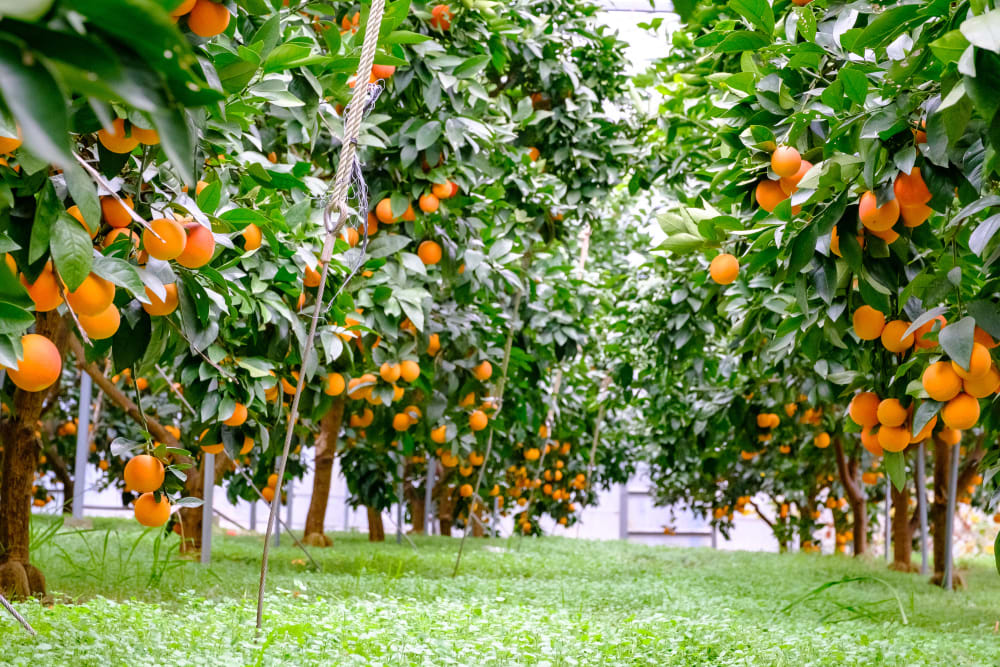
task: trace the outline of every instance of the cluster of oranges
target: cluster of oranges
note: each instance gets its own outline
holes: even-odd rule
[[[131,458],[126,464],[124,470],[124,478],[126,489],[141,494],[134,504],[135,519],[141,524],[148,527],[156,527],[164,525],[169,518],[171,511],[171,504],[164,494],[159,492],[165,477],[165,469],[162,462],[154,456],[147,454],[141,454]]]
[[[261,490],[261,494],[268,504],[273,501],[278,480],[277,474],[273,473],[268,478],[265,487]]]
[[[440,4],[433,7],[431,11],[431,17],[428,23],[433,27],[442,31],[446,31],[450,30],[451,22],[454,18],[454,14],[450,9],[449,5],[445,4]]]
[[[790,146],[779,146],[772,154],[770,162],[771,170],[778,179],[764,178],[759,181],[755,190],[755,198],[760,207],[770,213],[782,202],[791,197],[797,189],[799,183],[813,165],[807,161],[802,159],[798,150]],[[793,205],[792,212],[798,213],[801,207]]]
[[[181,17],[186,15],[187,28],[200,37],[208,38],[213,37],[225,31],[229,24],[231,16],[227,8],[223,3],[210,0],[183,0],[180,5],[171,12],[170,16],[176,23]]]

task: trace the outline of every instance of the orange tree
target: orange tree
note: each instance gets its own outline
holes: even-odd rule
[[[672,38],[678,50],[658,66],[664,76],[666,126],[652,133],[660,143],[662,164],[646,180],[661,178],[677,202],[667,244],[679,252],[721,247],[726,256],[711,271],[742,311],[762,313],[737,337],[742,349],[761,354],[798,353],[842,388],[842,397],[855,396],[846,430],[860,431],[861,443],[884,458],[884,467],[899,489],[904,485],[907,445],[927,438],[935,444],[935,487],[941,492],[959,430],[990,442],[996,437],[995,411],[987,409],[1000,382],[990,352],[1000,331],[991,267],[996,244],[995,125],[1000,98],[991,83],[997,64],[996,13],[974,3],[858,7],[844,15],[842,6],[811,3],[801,6],[740,2],[699,4],[691,9],[686,28]],[[942,567],[946,493],[935,493],[935,569]],[[844,369],[833,372],[832,353]]]

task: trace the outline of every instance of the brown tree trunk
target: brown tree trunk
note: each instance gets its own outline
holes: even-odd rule
[[[471,522],[471,535],[474,537],[485,537],[485,529],[482,521],[483,517],[483,508],[480,503],[476,502],[471,509],[469,519]]]
[[[42,412],[48,391],[28,392],[16,388],[10,417],[0,424],[0,442],[4,449],[2,480],[0,484],[0,590],[10,598],[23,599],[30,595],[45,596],[45,576],[29,562],[31,506],[31,493],[40,445],[36,432],[37,421]],[[64,358],[65,336],[62,331],[62,320],[56,311],[36,314],[35,332],[52,340]]]
[[[946,552],[948,484],[953,450],[957,450],[957,446],[949,446],[935,437],[934,442],[933,500],[930,507],[933,543],[933,560],[934,574],[932,580],[939,584],[943,580]]]
[[[868,520],[865,496],[859,484],[859,459],[852,457],[849,461],[845,456],[841,434],[833,438],[837,467],[840,480],[845,489],[852,512],[853,522],[853,538],[854,556],[859,556],[867,553],[867,526]]]
[[[419,485],[414,483],[415,479],[411,473],[413,472],[413,465],[408,462],[404,468],[404,490],[405,498],[409,506],[412,527],[409,533],[415,533],[420,534],[424,533],[426,518],[426,510],[425,495],[420,489]]]
[[[369,542],[383,542],[385,539],[384,527],[381,512],[370,506],[366,506],[369,529]]]
[[[74,482],[72,477],[65,462],[54,445],[50,444],[44,447],[45,454],[52,466],[54,472],[56,476],[63,485],[63,497],[62,512],[71,516],[74,492]]]
[[[314,546],[323,547],[332,546],[333,542],[324,532],[325,517],[332,480],[332,473],[346,400],[342,397],[335,400],[330,409],[321,420],[319,435],[317,439],[314,467],[314,484],[304,530],[304,543]]]
[[[913,535],[910,525],[909,507],[910,493],[909,487],[905,485],[902,491],[897,490],[890,482],[893,513],[891,521],[891,528],[893,544],[893,558],[892,569],[904,572],[912,572],[916,570],[912,562],[912,547]]]

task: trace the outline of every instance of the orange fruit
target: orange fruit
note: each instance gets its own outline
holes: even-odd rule
[[[933,429],[937,423],[937,417],[935,414],[916,435],[911,436],[910,443],[912,444],[920,442],[925,440],[931,436]]]
[[[188,13],[194,6],[197,0],[182,0],[182,2],[173,10],[169,13],[173,17],[178,17]]]
[[[907,410],[898,399],[892,398],[881,400],[879,404],[876,412],[879,423],[884,426],[895,427],[901,426],[906,421],[908,414]]]
[[[324,393],[329,396],[338,396],[345,390],[345,381],[343,377],[340,373],[333,372],[333,373],[328,374],[324,388]]]
[[[248,436],[245,436],[244,441],[239,453],[242,455],[248,454],[253,448],[254,444],[254,440]]]
[[[865,427],[861,433],[861,445],[874,456],[882,456],[883,452],[883,448],[879,441],[877,434],[873,432],[870,427]]]
[[[801,163],[796,173],[791,176],[780,178],[779,184],[784,193],[789,196],[795,192],[798,188],[799,183],[805,175],[812,168],[813,164],[805,160],[801,160]]]
[[[420,368],[417,362],[410,360],[403,360],[400,364],[400,374],[403,381],[410,382],[415,381],[420,374]]]
[[[449,180],[444,183],[436,183],[432,185],[432,194],[439,199],[447,199],[453,196],[453,185]]]
[[[293,371],[291,375],[295,381],[295,385],[286,379],[282,377],[281,381],[282,389],[285,394],[292,395],[296,393],[299,374],[297,371]],[[358,382],[360,383],[364,382],[364,377],[358,378]],[[367,392],[371,390],[367,388],[363,391]]]
[[[985,398],[996,392],[1000,387],[1000,373],[995,365],[991,365],[988,371],[980,377],[965,379],[963,382],[963,388],[964,392],[976,398]]]
[[[352,227],[347,227],[342,231],[341,238],[351,247],[356,247],[360,240],[360,236],[358,230]],[[368,235],[370,236],[377,231],[377,226],[369,226]]]
[[[154,493],[148,492],[143,494],[135,501],[134,512],[135,518],[141,525],[149,527],[158,527],[165,524],[169,518],[171,511],[171,505],[165,495],[161,495],[159,502],[157,502]]]
[[[942,402],[951,400],[962,391],[962,379],[953,369],[954,364],[944,361],[939,361],[929,365],[922,374],[922,384],[924,389],[933,400]]]
[[[874,340],[880,337],[885,327],[885,318],[883,314],[870,306],[866,305],[862,305],[855,312],[853,316],[853,327],[856,334],[861,340]]]
[[[919,204],[915,205],[904,205],[900,206],[900,213],[904,223],[904,226],[912,228],[921,225],[929,218],[932,213],[932,209],[924,204]]]
[[[961,440],[961,431],[950,428],[942,428],[939,433],[940,440],[945,444],[951,446],[957,445]]]
[[[394,415],[392,423],[394,430],[401,432],[406,431],[411,425],[411,421],[409,415],[401,412]]]
[[[381,365],[379,373],[383,380],[388,383],[396,383],[400,377],[401,371],[399,364],[395,364],[388,362],[386,362]]]
[[[859,392],[852,400],[849,406],[849,414],[853,421],[860,426],[870,428],[879,424],[878,411],[880,400],[876,394],[872,392]]]
[[[930,201],[932,197],[923,179],[919,167],[914,167],[909,174],[901,172],[897,175],[893,185],[895,197],[900,206],[912,206],[923,205]]]
[[[185,247],[186,237],[183,227],[176,221],[164,218],[151,220],[148,228],[143,231],[142,238],[144,248],[151,257],[165,261],[174,259],[182,253]]]
[[[471,484],[466,483],[461,485],[459,490],[461,497],[466,498],[472,496],[474,492],[473,488]]]
[[[190,10],[187,21],[189,29],[197,35],[206,38],[213,37],[225,31],[229,24],[231,17],[229,12],[225,5],[207,0],[196,0],[194,7]]]
[[[439,199],[433,194],[424,194],[419,199],[418,204],[420,209],[425,213],[435,213],[439,208]]]
[[[303,280],[305,287],[317,287],[321,281],[321,272],[308,266],[306,266]],[[318,268],[322,270],[322,263],[319,263]]]
[[[40,312],[47,312],[53,310],[64,302],[51,263],[47,263],[34,283],[28,284],[24,275],[19,276],[21,281],[35,305],[35,311]]]
[[[529,147],[528,154],[530,161],[534,162],[538,160],[540,156],[540,151],[535,147]]]
[[[145,454],[140,454],[130,459],[126,464],[124,470],[124,480],[126,484],[133,492],[146,493],[158,490],[163,484],[165,475],[164,466],[156,457]]]
[[[91,272],[84,280],[75,291],[68,292],[66,298],[69,304],[77,314],[93,316],[103,313],[113,301],[115,294],[115,285]]]
[[[838,257],[842,257],[840,246],[839,233],[837,228],[835,225],[831,231],[830,248],[831,252]],[[863,251],[865,244],[865,238],[863,234],[856,235],[856,238],[859,246]]]
[[[67,208],[67,213],[75,219],[80,222],[80,223],[88,233],[91,239],[95,238],[100,226],[99,222],[94,225],[93,229],[90,228],[84,219],[83,215],[78,206],[74,205]]]
[[[7,155],[11,153],[19,147],[22,143],[20,128],[19,126],[17,129],[17,137],[0,137],[0,153]]]
[[[197,223],[191,223],[187,226],[187,236],[183,251],[175,260],[185,268],[195,269],[205,265],[211,261],[215,248],[215,240],[211,230]],[[208,0],[199,0],[199,4],[203,2],[208,2]]]
[[[859,217],[862,224],[871,231],[885,231],[891,229],[898,219],[900,211],[898,202],[894,199],[887,202],[878,208],[876,196],[872,191],[866,191],[862,196],[859,203]]]
[[[110,338],[116,333],[120,326],[120,312],[112,302],[101,314],[93,316],[78,314],[78,318],[81,326],[92,340],[101,340]]]
[[[968,369],[954,360],[951,363],[953,369],[957,375],[963,379],[970,379],[978,378],[986,374],[992,366],[992,359],[989,351],[984,345],[974,342],[971,357],[968,363]]]
[[[778,181],[773,181],[765,178],[758,183],[755,190],[755,198],[760,207],[770,213],[783,201],[789,197],[781,187]]]
[[[980,406],[978,400],[969,394],[959,393],[942,408],[941,415],[943,422],[950,428],[956,430],[965,430],[975,426],[980,416]]]
[[[429,356],[435,356],[440,350],[440,341],[439,334],[435,333],[429,336],[426,352]]]
[[[938,316],[917,328],[914,334],[914,343],[917,348],[924,349],[929,349],[937,346],[937,340],[927,335],[933,333],[935,323],[939,323],[938,332],[947,325],[947,320],[942,316]]]
[[[394,224],[399,218],[394,217],[392,213],[391,198],[384,198],[376,205],[375,214],[378,222],[385,224]]]
[[[485,429],[488,424],[488,418],[485,413],[480,410],[475,410],[470,414],[469,423],[471,430],[478,431]]]
[[[444,444],[447,439],[447,425],[440,425],[430,431],[432,441],[438,444]]]
[[[448,31],[451,26],[451,21],[454,15],[447,4],[438,4],[431,11],[431,18],[429,23],[432,27],[437,28],[443,31]]]
[[[130,212],[133,208],[133,202],[131,197],[123,197],[120,202],[112,196],[104,196],[100,198],[101,209],[104,219],[111,227],[120,228],[127,227],[132,221],[132,217]]]
[[[261,495],[267,503],[272,503],[275,495],[275,489],[271,486],[265,486],[261,491]]]
[[[485,360],[473,368],[472,372],[475,378],[481,382],[485,382],[491,378],[493,370],[491,363],[487,360]]]
[[[158,297],[146,286],[145,293],[150,302],[149,304],[141,304],[143,309],[149,314],[153,316],[165,316],[170,314],[175,311],[178,305],[177,285],[174,283],[164,285],[166,292],[163,301]]]
[[[817,434],[814,438],[814,444],[817,448],[824,449],[831,444],[831,439],[828,433],[822,432]]]
[[[380,79],[388,79],[392,77],[396,68],[390,65],[376,65],[378,64],[372,66],[371,75],[371,81],[373,82]]]
[[[123,118],[116,118],[112,123],[111,129],[102,128],[97,133],[98,140],[106,149],[114,153],[122,154],[129,153],[139,145],[139,139],[134,136],[126,136],[126,132]]]
[[[994,349],[998,344],[989,333],[977,326],[976,325],[974,332],[974,342],[978,343],[989,349]]]
[[[770,162],[772,171],[780,177],[792,177],[798,172],[801,166],[802,160],[800,153],[794,147],[788,146],[780,146],[772,154]]]
[[[61,357],[57,348],[47,337],[37,334],[27,334],[21,337],[23,356],[19,361],[17,369],[7,368],[7,375],[14,384],[21,389],[28,392],[37,392],[46,389],[58,380],[62,369]]]
[[[735,281],[739,273],[739,261],[732,255],[727,253],[723,253],[712,259],[709,269],[710,276],[715,283],[722,285],[728,285]]]
[[[404,212],[401,217],[402,220],[411,222],[416,219],[415,212],[411,203],[408,203],[407,208]],[[374,222],[377,226],[377,219],[370,214],[369,215],[370,222]]]
[[[881,333],[881,340],[885,348],[889,351],[895,353],[903,353],[912,347],[914,343],[914,333],[904,337],[903,335],[909,327],[911,323],[901,320],[895,320],[887,323]]]
[[[227,419],[223,421],[224,424],[235,427],[240,426],[245,423],[248,416],[248,410],[243,404],[236,402],[234,409],[234,413]]]
[[[418,248],[418,256],[425,265],[433,265],[439,263],[442,257],[442,250],[440,245],[435,242],[430,240],[426,240],[421,243]]]
[[[403,397],[405,392],[403,388],[398,386],[397,387],[394,383],[393,388],[393,401],[396,402],[400,401]]]
[[[134,232],[126,228],[114,228],[105,237],[102,245],[106,248],[110,247],[113,244],[121,237],[127,237],[131,242],[133,248],[138,248],[139,242],[139,236]]]
[[[147,145],[156,145],[160,143],[160,139],[158,133],[155,129],[144,129],[133,125],[132,128],[132,136],[142,144]]]
[[[897,232],[890,228],[889,230],[881,231],[870,231],[873,235],[883,240],[890,245],[900,238],[900,236]]]
[[[242,230],[241,234],[244,238],[244,250],[247,252],[255,250],[261,246],[262,242],[262,233],[260,228],[254,223],[250,223]]]

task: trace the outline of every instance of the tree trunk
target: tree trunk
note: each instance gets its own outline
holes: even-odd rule
[[[31,491],[41,442],[36,435],[36,426],[48,392],[27,392],[16,388],[10,417],[0,424],[0,442],[4,449],[2,480],[0,484],[0,590],[10,598],[23,599],[30,595],[45,596],[45,576],[29,562],[31,506]],[[56,311],[36,314],[35,332],[52,340],[64,358],[65,338],[62,331],[62,320]]]
[[[409,506],[412,527],[410,533],[422,534],[425,530],[426,516],[426,510],[425,495],[418,484],[414,483],[418,477],[413,476],[413,464],[407,463],[404,467],[404,494]]]
[[[385,538],[384,527],[381,512],[370,506],[366,506],[369,529],[369,542],[384,542]]]
[[[853,517],[853,538],[854,556],[861,556],[867,552],[867,529],[868,519],[867,514],[866,499],[862,490],[858,483],[859,477],[859,459],[852,457],[849,461],[845,456],[841,434],[833,438],[838,474],[847,494]]]
[[[933,546],[933,581],[938,583],[943,582],[946,553],[948,486],[952,454],[953,450],[957,450],[957,446],[949,446],[935,437],[934,442],[933,499],[930,507],[932,528]]]
[[[471,533],[473,537],[484,537],[485,533],[484,524],[482,523],[483,513],[483,508],[481,504],[477,502],[475,502],[469,514],[469,519],[471,522]]]
[[[907,572],[912,572],[916,570],[912,562],[912,549],[913,535],[910,525],[909,507],[910,493],[909,487],[905,485],[902,491],[896,489],[895,485],[890,484],[893,512],[891,523],[894,556],[891,568],[898,571]]]
[[[62,512],[71,516],[73,508],[74,481],[65,462],[54,445],[49,444],[43,449],[52,466],[54,473],[63,486],[63,497]]]
[[[342,397],[335,400],[330,409],[322,419],[320,431],[316,444],[316,452],[314,466],[314,485],[305,524],[303,542],[312,546],[325,547],[332,546],[333,542],[324,532],[325,517],[332,480],[332,473],[346,400]]]

